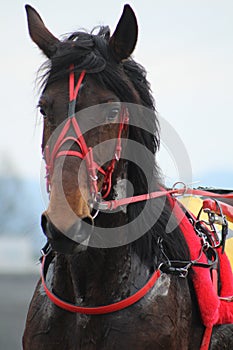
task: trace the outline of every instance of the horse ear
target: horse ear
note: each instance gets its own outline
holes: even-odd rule
[[[56,44],[60,42],[59,41],[45,26],[40,16],[34,8],[29,5],[26,5],[25,7],[27,14],[28,25],[29,31],[31,38],[43,52],[49,59],[56,52],[57,48]]]
[[[109,44],[112,50],[114,56],[119,62],[124,59],[128,58],[134,50],[137,41],[138,33],[138,29],[137,20],[133,10],[129,5],[125,5],[122,15],[114,32],[110,39]]]

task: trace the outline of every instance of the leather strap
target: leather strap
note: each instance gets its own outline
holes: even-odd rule
[[[161,274],[160,270],[156,270],[145,285],[138,291],[134,294],[129,297],[118,302],[107,305],[102,306],[88,307],[84,307],[69,303],[63,300],[56,295],[51,291],[49,289],[46,283],[46,275],[49,267],[54,257],[53,253],[51,251],[49,254],[42,257],[42,263],[41,272],[42,284],[46,293],[48,297],[54,304],[63,309],[70,312],[83,314],[94,315],[106,314],[122,310],[134,304],[143,298],[152,288]]]
[[[144,201],[152,199],[157,198],[171,194],[172,195],[194,195],[203,197],[222,198],[227,198],[232,199],[233,197],[233,193],[225,194],[217,194],[206,191],[187,188],[188,189],[179,189],[165,190],[153,192],[141,195],[124,198],[116,200],[104,201],[96,204],[98,205],[100,210],[114,210],[121,206],[128,205],[137,202]],[[233,215],[233,212],[228,209],[228,216]],[[226,205],[225,204],[224,208],[228,206]]]

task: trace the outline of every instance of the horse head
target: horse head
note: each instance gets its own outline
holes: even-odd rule
[[[122,15],[112,36],[108,27],[100,27],[98,33],[75,32],[62,41],[57,38],[47,29],[38,13],[31,6],[26,5],[29,32],[32,39],[46,56],[49,60],[47,64],[48,68],[44,78],[43,90],[39,102],[40,111],[44,118],[42,149],[46,163],[47,171],[47,179],[50,195],[50,201],[47,209],[42,215],[42,229],[53,245],[58,242],[57,247],[62,246],[67,239],[73,247],[72,240],[81,243],[88,238],[93,222],[93,201],[99,196],[111,199],[112,179],[119,172],[124,144],[129,132],[128,123],[129,113],[123,102],[141,103],[140,95],[126,72],[127,62],[131,62],[130,56],[136,45],[138,29],[135,14],[129,5],[125,5]]]

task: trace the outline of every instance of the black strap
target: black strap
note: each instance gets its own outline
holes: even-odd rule
[[[43,257],[45,257],[44,262],[44,266],[42,273],[45,280],[46,280],[46,277],[48,269],[51,263],[54,258],[55,254],[48,240],[47,242],[43,248],[41,250],[42,255],[40,259],[40,262],[42,262]]]

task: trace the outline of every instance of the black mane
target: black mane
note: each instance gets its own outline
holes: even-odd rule
[[[115,62],[108,44],[108,40],[110,35],[109,27],[100,27],[97,35],[91,34],[84,32],[76,32],[72,34],[66,39],[58,44],[51,59],[42,66],[42,70],[45,72],[41,78],[42,87],[56,81],[68,76],[70,64],[74,64],[76,73],[84,70],[88,73],[93,74],[94,78],[99,85],[112,91],[118,96],[121,101],[128,102],[135,102],[135,98],[132,93],[131,84],[133,84],[140,97],[142,103],[145,107],[155,110],[154,101],[150,89],[150,85],[146,79],[146,72],[143,67],[130,58],[119,64]],[[123,79],[122,69],[127,77]]]
[[[155,155],[159,147],[159,125],[156,113],[154,100],[151,93],[150,86],[146,78],[146,73],[145,69],[131,58],[125,60],[120,64],[115,61],[108,44],[110,32],[108,27],[100,27],[97,36],[92,33],[80,32],[76,32],[72,34],[66,39],[58,44],[55,53],[49,62],[44,66],[45,72],[42,78],[42,86],[44,87],[56,81],[67,77],[69,73],[69,67],[73,63],[75,72],[79,73],[84,70],[89,74],[91,74],[98,85],[114,92],[122,102],[135,103],[139,103],[151,112],[142,116],[147,124],[147,129],[152,132],[145,131],[141,128],[130,126],[129,134],[129,138],[145,146],[151,153],[147,156],[131,153],[131,160],[128,165],[128,179],[133,184],[134,190],[134,195],[146,193],[150,191],[158,190],[161,186],[161,182],[160,172],[155,160]],[[132,247],[137,253],[143,261],[155,267],[159,262],[154,260],[154,256],[159,256],[158,247],[158,238],[161,237],[164,242],[164,248],[166,253],[170,259],[189,259],[189,252],[179,227],[174,225],[174,218],[173,223],[174,227],[171,232],[166,233],[167,228],[167,224],[171,216],[171,208],[167,201],[155,199],[150,201],[149,209],[146,210],[141,221],[142,226],[149,222],[155,213],[163,207],[160,217],[156,221],[154,225],[142,237],[132,244]],[[136,218],[143,210],[145,203],[141,202],[128,206],[128,216],[130,221]],[[150,177],[145,178],[143,171],[135,165],[133,157],[139,157],[143,157],[145,166]],[[141,227],[135,227],[135,231]],[[136,90],[137,98],[135,95]]]

